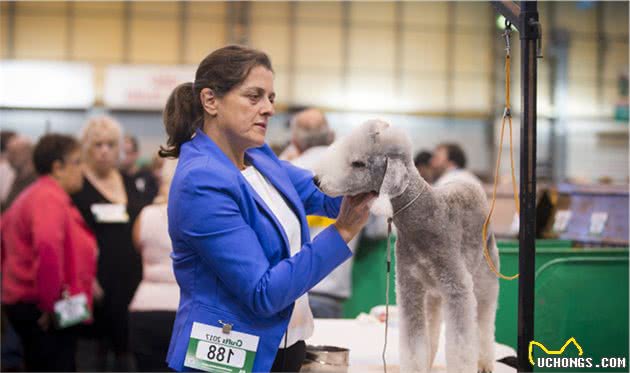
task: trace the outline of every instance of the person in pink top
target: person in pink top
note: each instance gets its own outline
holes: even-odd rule
[[[170,371],[165,361],[176,313],[179,303],[179,296],[180,290],[175,277],[170,256],[173,249],[168,230],[167,206],[168,194],[178,160],[166,159],[162,167],[161,182],[158,194],[152,204],[143,208],[133,226],[133,240],[136,248],[142,256],[143,268],[143,277],[129,306],[129,336],[130,348],[136,360],[136,370],[140,372],[166,372]]]
[[[12,205],[2,216],[2,303],[10,322],[20,337],[24,350],[25,367],[29,371],[75,371],[76,335],[75,327],[59,328],[53,322],[53,313],[57,302],[69,296],[84,294],[87,308],[91,308],[92,292],[96,270],[97,248],[95,238],[71,200],[69,194],[80,189],[82,184],[80,145],[73,137],[56,134],[50,134],[42,137],[34,149],[33,159],[39,178],[20,194]]]

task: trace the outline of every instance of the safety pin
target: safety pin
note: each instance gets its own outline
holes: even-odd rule
[[[223,320],[218,320],[218,321],[222,326],[222,331],[224,334],[228,334],[231,332],[233,325],[233,324],[228,323],[221,321]]]

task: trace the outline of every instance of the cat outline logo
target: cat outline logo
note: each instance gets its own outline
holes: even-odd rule
[[[583,350],[579,343],[578,343],[574,337],[570,337],[563,345],[560,350],[550,350],[545,347],[542,343],[532,340],[529,344],[528,351],[528,355],[530,363],[534,366],[535,364],[532,354],[533,350],[533,346],[535,345],[539,347],[548,355],[559,355],[563,354],[568,345],[572,343],[574,344],[578,351],[578,355],[581,356],[583,355]]]

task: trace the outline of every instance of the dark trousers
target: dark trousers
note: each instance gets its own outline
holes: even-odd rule
[[[42,313],[35,304],[21,303],[12,305],[6,305],[5,308],[8,318],[21,340],[24,353],[24,363],[27,371],[76,371],[75,357],[77,345],[77,337],[75,329],[71,327],[57,331],[51,323],[47,331],[42,330],[37,322]]]
[[[271,369],[272,372],[299,372],[306,356],[306,345],[304,341],[299,341],[285,349],[281,348],[278,351]]]
[[[8,320],[4,306],[2,306],[1,316],[1,338],[0,345],[2,357],[0,366],[3,371],[24,371],[23,362],[23,354],[20,337],[19,337],[14,328]]]
[[[138,371],[145,372],[160,372],[171,371],[168,367],[166,361],[166,357],[169,345],[176,312],[172,311],[137,311],[130,312],[129,323],[129,343],[130,349],[136,360],[136,367]]]

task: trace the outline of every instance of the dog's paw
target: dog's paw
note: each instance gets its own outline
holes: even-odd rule
[[[480,361],[478,363],[478,373],[492,373],[494,369],[494,363],[495,362],[491,361],[486,362]]]

